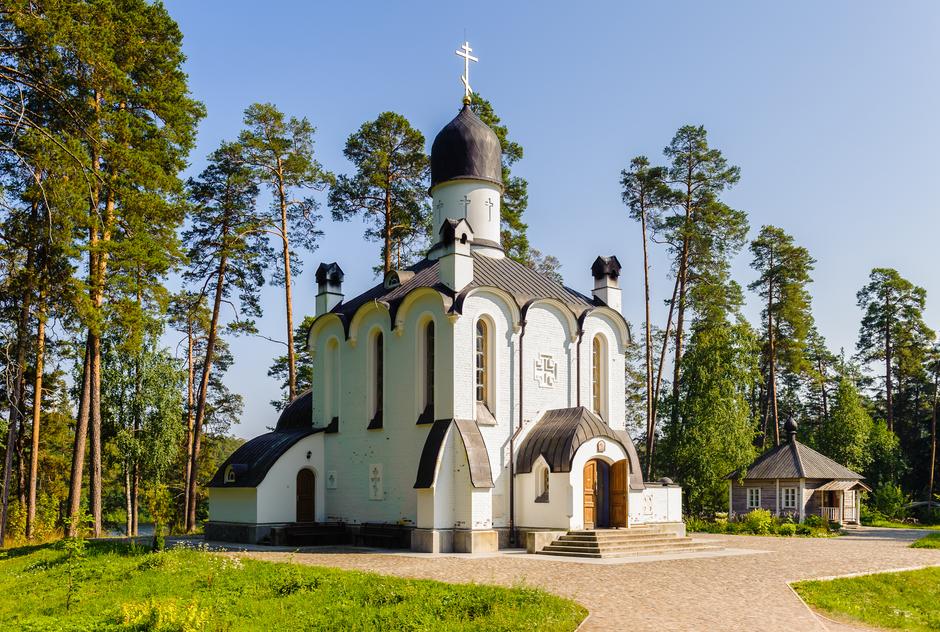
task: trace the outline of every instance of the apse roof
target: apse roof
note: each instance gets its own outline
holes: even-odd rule
[[[231,454],[219,468],[209,483],[209,487],[254,487],[261,483],[267,473],[277,460],[282,455],[299,440],[321,430],[312,428],[312,391],[307,391],[296,398],[283,410],[279,417],[274,431],[258,436],[243,444]],[[231,464],[235,477],[235,482],[225,483],[225,472]]]

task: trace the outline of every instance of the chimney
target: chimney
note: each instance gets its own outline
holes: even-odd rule
[[[316,297],[316,317],[330,311],[343,300],[342,285],[344,273],[336,262],[330,263],[321,263],[316,272],[316,279],[318,291]]]
[[[593,294],[595,298],[620,314],[622,306],[621,291],[619,285],[619,278],[621,266],[615,256],[605,257],[598,256],[591,268],[594,281]]]
[[[455,292],[459,292],[473,280],[473,259],[471,255],[470,245],[473,239],[473,232],[466,220],[462,219],[457,220],[449,218],[445,219],[439,232],[443,253],[439,259],[439,281]]]

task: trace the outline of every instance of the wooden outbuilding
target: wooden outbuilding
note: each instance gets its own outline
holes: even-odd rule
[[[757,508],[766,509],[778,516],[790,516],[802,522],[808,515],[818,515],[827,520],[842,525],[855,525],[859,524],[860,491],[871,491],[862,481],[864,477],[796,440],[797,423],[790,419],[783,425],[789,440],[763,454],[747,467],[729,474],[729,516],[744,514]]]

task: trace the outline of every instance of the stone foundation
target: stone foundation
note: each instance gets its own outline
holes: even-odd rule
[[[498,551],[499,545],[499,537],[497,532],[493,530],[454,530],[454,551],[464,553],[486,553]]]
[[[454,551],[454,534],[453,530],[445,529],[426,529],[416,528],[412,531],[411,538],[411,549],[418,552],[435,553],[448,553]]]

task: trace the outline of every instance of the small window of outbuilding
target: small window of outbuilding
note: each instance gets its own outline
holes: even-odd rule
[[[234,469],[230,464],[225,471],[224,479],[225,483],[234,483],[236,480],[236,478]]]
[[[787,487],[782,489],[782,509],[797,509],[797,488],[793,487]]]
[[[759,487],[751,487],[747,489],[747,506],[748,510],[760,508],[761,504],[761,491]]]

